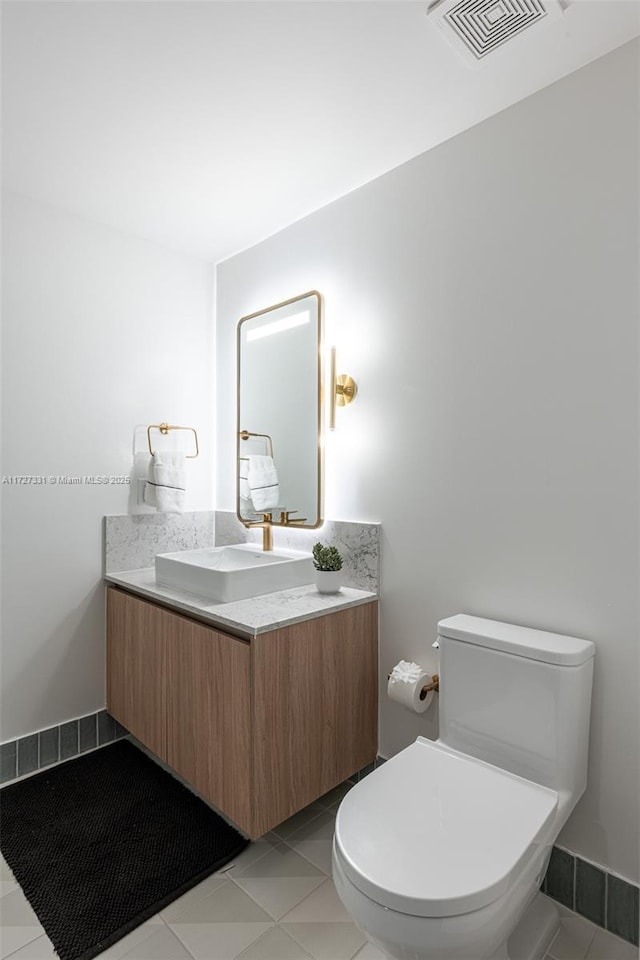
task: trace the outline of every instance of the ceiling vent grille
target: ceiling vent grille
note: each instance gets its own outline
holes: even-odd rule
[[[427,14],[443,32],[447,38],[467,59],[477,64],[508,41],[530,29],[558,18],[563,14],[562,0],[435,0],[428,7]]]

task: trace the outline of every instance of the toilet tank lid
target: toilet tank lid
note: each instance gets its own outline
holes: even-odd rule
[[[595,653],[595,645],[590,641],[522,626],[480,618],[463,614],[459,614],[442,620],[438,624],[438,636],[455,639],[518,656],[564,666],[577,666],[592,658]]]

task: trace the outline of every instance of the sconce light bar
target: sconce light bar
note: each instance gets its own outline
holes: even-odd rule
[[[345,406],[353,402],[357,394],[357,385],[354,379],[350,376],[346,374],[336,375],[336,347],[331,347],[331,375],[330,398],[330,431],[335,429],[336,406]]]
[[[252,341],[278,333],[309,323],[310,319],[310,313],[306,311],[277,320],[247,332],[246,338],[247,342]]]

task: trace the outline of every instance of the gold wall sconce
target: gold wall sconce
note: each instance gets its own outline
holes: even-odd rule
[[[334,346],[331,350],[331,375],[330,398],[330,431],[335,429],[336,406],[345,406],[353,402],[357,394],[357,385],[354,379],[350,376],[346,374],[336,374],[336,349]]]

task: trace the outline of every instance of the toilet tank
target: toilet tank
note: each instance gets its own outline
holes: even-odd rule
[[[440,678],[440,743],[555,790],[560,794],[559,810],[567,816],[585,789],[593,666],[595,647],[590,641],[465,615],[456,615],[438,623]]]

